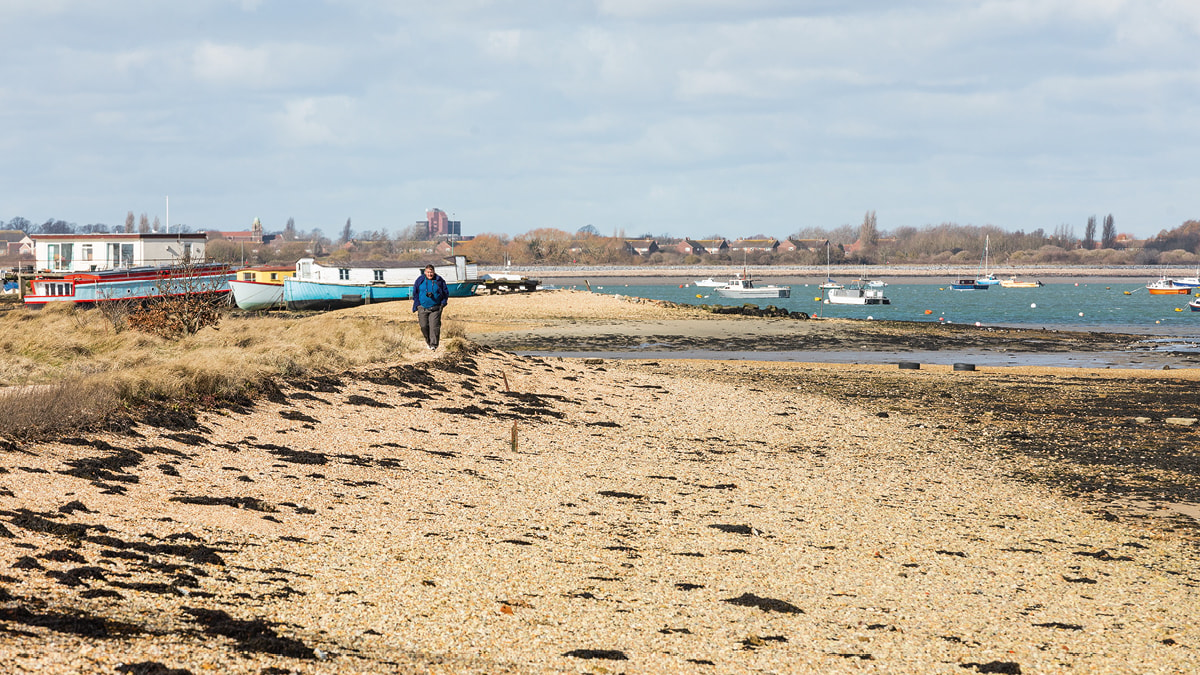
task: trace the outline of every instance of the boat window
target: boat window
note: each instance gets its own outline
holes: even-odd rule
[[[347,268],[339,268],[338,272],[339,276],[339,280],[349,280],[349,274],[350,270]]]
[[[270,272],[270,280],[274,281],[278,279],[278,273],[274,272]]]
[[[254,272],[243,272],[242,279],[244,281],[254,281]]]
[[[379,269],[374,271],[374,281],[379,282],[384,281],[384,270]]]

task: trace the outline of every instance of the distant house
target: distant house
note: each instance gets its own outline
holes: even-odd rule
[[[4,230],[0,232],[0,241],[5,247],[4,251],[0,254],[11,256],[15,256],[32,255],[34,251],[34,245],[33,241],[25,232],[18,230]]]
[[[205,233],[183,234],[149,233],[107,233],[103,234],[37,234],[31,236],[34,246],[34,268],[39,271],[64,272],[83,272],[152,265],[168,265],[190,260],[204,260],[207,237]]]
[[[625,240],[626,250],[635,255],[647,256],[660,251],[656,241],[651,239],[641,239],[639,240]]]
[[[693,240],[695,244],[702,246],[705,253],[709,255],[716,255],[728,252],[729,246],[728,241],[722,237],[715,239],[701,239]]]
[[[1145,246],[1147,240],[1141,240],[1134,238],[1131,234],[1122,233],[1116,235],[1114,242],[1114,249],[1135,250],[1142,250]]]
[[[789,238],[780,244],[779,250],[788,252],[795,251],[823,251],[829,242],[827,239],[799,239]]]
[[[739,239],[729,243],[728,246],[730,253],[739,251],[750,252],[774,252],[778,250],[779,246],[779,241],[773,238],[765,239]]]
[[[692,240],[685,238],[680,242],[670,245],[668,250],[685,255],[694,255],[698,256],[702,255],[706,252],[704,246]]]

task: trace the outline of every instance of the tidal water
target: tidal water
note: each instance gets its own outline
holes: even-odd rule
[[[1121,281],[1094,283],[1046,283],[1044,287],[1029,289],[1006,289],[995,285],[985,291],[955,291],[946,283],[892,283],[883,289],[891,304],[868,306],[827,305],[820,302],[821,292],[816,285],[776,283],[791,286],[791,298],[747,300],[722,298],[710,289],[687,284],[631,285],[591,284],[593,292],[650,298],[695,305],[719,304],[730,305],[755,304],[762,307],[770,304],[793,311],[802,311],[814,316],[859,319],[944,322],[1027,328],[1130,333],[1161,337],[1171,344],[1200,340],[1200,312],[1191,312],[1187,306],[1189,295],[1152,296],[1147,293],[1144,282]]]

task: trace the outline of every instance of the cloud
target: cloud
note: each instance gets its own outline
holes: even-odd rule
[[[338,51],[319,45],[278,43],[247,46],[241,44],[204,41],[195,46],[191,54],[191,72],[196,79],[207,84],[221,87],[278,89],[304,85],[318,85],[327,82],[342,65],[342,56]]]

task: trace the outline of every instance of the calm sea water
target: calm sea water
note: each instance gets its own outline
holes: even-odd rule
[[[1147,293],[1144,282],[1121,281],[1093,283],[1048,283],[1039,289],[1006,289],[995,285],[985,291],[955,291],[946,283],[894,283],[883,289],[892,304],[869,306],[826,305],[816,300],[822,295],[815,284],[790,283],[791,298],[775,300],[742,300],[722,298],[708,288],[675,284],[643,285],[611,285],[592,283],[593,292],[635,296],[696,305],[705,304],[741,305],[747,302],[761,307],[770,304],[816,316],[863,319],[947,322],[1002,326],[1130,333],[1168,337],[1200,340],[1200,313],[1188,310],[1188,295],[1154,296]]]

